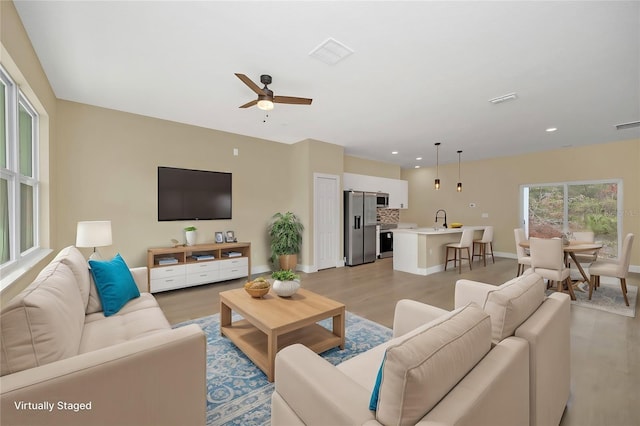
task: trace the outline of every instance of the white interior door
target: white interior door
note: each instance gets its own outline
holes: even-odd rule
[[[339,261],[340,235],[340,187],[339,176],[316,173],[314,175],[314,241],[315,263],[317,270],[330,268],[338,266]]]

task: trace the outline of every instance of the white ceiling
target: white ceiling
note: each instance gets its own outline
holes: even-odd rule
[[[441,142],[440,163],[457,162],[457,149],[463,150],[462,161],[640,137],[640,128],[616,130],[616,124],[640,120],[640,1],[496,2],[359,1],[345,2],[144,1],[134,2],[91,1],[15,1],[16,7],[58,98],[291,144],[309,138],[345,146],[346,154],[398,164],[405,168],[435,165],[435,142]],[[277,104],[266,120],[263,110],[237,108],[256,97],[233,73],[244,73],[258,84],[261,73],[274,77],[270,87],[276,95],[314,98],[311,106]],[[331,36],[355,52],[336,65],[328,65],[308,55],[314,48]],[[494,105],[487,100],[516,91],[517,100]],[[549,127],[559,128],[555,133],[544,132]]]

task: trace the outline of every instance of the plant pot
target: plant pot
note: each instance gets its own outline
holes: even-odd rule
[[[197,234],[196,231],[185,231],[185,237],[187,246],[191,246],[195,245],[196,241]]]
[[[300,283],[297,281],[286,281],[274,280],[272,287],[273,291],[280,297],[289,297],[296,293],[300,287]]]
[[[279,257],[279,261],[280,269],[283,270],[288,270],[295,271],[297,266],[297,254],[291,254],[287,255],[280,255]]]

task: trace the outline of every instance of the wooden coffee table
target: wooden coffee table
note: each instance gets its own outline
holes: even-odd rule
[[[339,346],[344,350],[345,338],[345,305],[341,303],[301,288],[297,293],[288,298],[282,298],[271,292],[260,299],[253,298],[242,288],[220,292],[220,318],[221,334],[227,337],[265,373],[269,381],[274,380],[275,357],[278,350],[295,343],[301,343],[317,353]],[[326,318],[333,318],[333,332],[315,323]],[[232,310],[241,315],[244,319],[232,323]]]

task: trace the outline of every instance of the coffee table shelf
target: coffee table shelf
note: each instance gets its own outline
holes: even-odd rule
[[[269,368],[269,361],[267,351],[268,339],[267,335],[244,319],[232,323],[231,326],[222,327],[222,333],[226,336],[262,370],[266,373]],[[324,327],[317,324],[313,324],[278,336],[277,347],[277,351],[287,346],[297,343],[303,344],[315,352],[320,353],[342,344],[340,337],[335,335],[330,331]]]
[[[269,381],[274,381],[275,356],[277,352],[284,347],[297,343],[303,344],[315,352],[320,353],[334,347],[338,346],[344,349],[345,337],[345,305],[304,289],[300,290],[290,298],[281,298],[270,292],[262,299],[253,299],[241,288],[220,293],[220,314],[221,334],[227,337],[261,369],[265,372]],[[332,331],[316,323],[321,319],[332,318],[333,325]],[[243,319],[232,322],[232,310],[241,315]]]

